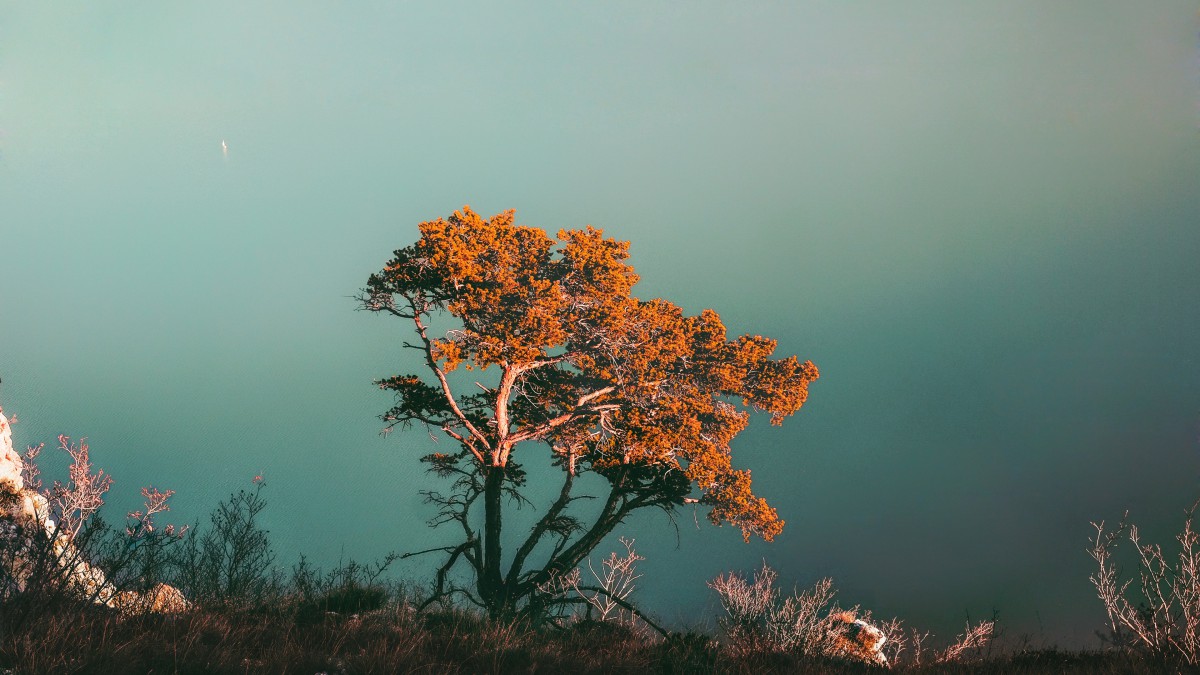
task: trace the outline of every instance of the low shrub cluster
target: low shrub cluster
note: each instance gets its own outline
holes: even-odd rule
[[[901,620],[877,621],[869,611],[856,606],[846,609],[839,607],[834,600],[836,594],[831,578],[822,579],[808,589],[798,590],[786,597],[776,585],[777,573],[765,564],[751,581],[736,573],[721,575],[708,584],[717,592],[726,615],[720,622],[730,650],[741,655],[771,654],[796,656],[807,659],[828,659],[858,661],[886,667],[906,666],[919,667],[925,664],[976,663],[989,656],[996,620],[969,623],[954,642],[940,650],[931,649],[930,633],[906,628]]]
[[[578,568],[547,583],[540,590],[561,610],[540,621],[491,619],[483,612],[452,605],[390,579],[387,573],[396,555],[366,565],[351,560],[324,571],[303,558],[288,570],[280,569],[260,517],[266,506],[261,479],[218,504],[206,523],[179,529],[155,524],[171,493],[145,489],[146,507],[129,515],[124,528],[109,527],[99,513],[109,481],[91,468],[86,444],[59,440],[72,459],[70,481],[45,489],[45,514],[52,527],[0,540],[0,566],[8,574],[0,588],[0,672],[5,673],[502,673],[853,673],[891,671],[930,673],[1148,673],[1195,669],[1198,604],[1196,539],[1189,515],[1173,565],[1158,547],[1140,543],[1135,527],[1122,525],[1113,533],[1098,524],[1092,554],[1100,569],[1092,578],[1110,614],[1113,648],[1103,652],[992,648],[996,621],[971,622],[953,642],[936,649],[931,635],[906,627],[900,620],[880,621],[860,607],[840,607],[831,579],[787,594],[777,586],[778,574],[765,565],[749,578],[734,572],[710,581],[724,611],[716,634],[670,631],[656,625],[632,604],[640,557],[629,539],[597,567],[587,564],[588,580]],[[188,600],[186,611],[152,611],[152,607],[104,600],[164,585],[180,589]],[[1112,558],[1120,535],[1128,533],[1142,566],[1140,606],[1128,598],[1131,582],[1121,582]],[[84,587],[67,572],[82,566],[99,583]],[[32,450],[27,456],[26,484],[40,488]],[[71,532],[70,547],[57,537],[39,533]]]

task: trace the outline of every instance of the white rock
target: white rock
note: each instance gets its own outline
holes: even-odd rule
[[[833,637],[832,651],[831,655],[880,665],[888,667],[888,660],[882,650],[887,638],[882,630],[858,618],[851,612],[841,612],[827,617],[829,629]]]
[[[7,482],[9,492],[20,492],[24,487],[22,472],[22,461],[20,456],[13,448],[10,424],[0,407],[0,490]]]

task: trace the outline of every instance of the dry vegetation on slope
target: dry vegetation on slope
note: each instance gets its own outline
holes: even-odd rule
[[[206,524],[186,532],[156,525],[152,517],[165,510],[165,493],[147,489],[148,507],[130,516],[125,530],[110,528],[99,515],[109,482],[91,467],[85,444],[61,441],[73,460],[70,480],[47,488],[37,527],[22,529],[12,516],[4,522],[23,536],[0,538],[0,673],[379,673],[402,672],[471,673],[706,673],[853,673],[885,670],[926,673],[1146,673],[1194,669],[1197,606],[1196,543],[1190,516],[1179,538],[1181,553],[1172,565],[1159,547],[1141,543],[1131,525],[1108,533],[1100,523],[1091,553],[1100,567],[1093,580],[1110,614],[1113,649],[1078,653],[993,642],[995,622],[972,624],[950,645],[936,647],[928,634],[905,627],[899,620],[877,621],[864,609],[837,607],[830,579],[785,597],[775,585],[776,573],[767,566],[750,578],[732,572],[710,582],[725,612],[717,633],[664,631],[631,605],[640,557],[625,539],[625,552],[559,577],[541,591],[564,599],[563,611],[543,622],[500,620],[441,601],[427,605],[428,594],[388,580],[386,572],[394,556],[368,566],[351,562],[329,571],[317,570],[302,559],[287,572],[280,570],[259,517],[266,505],[261,481],[219,503]],[[1142,601],[1130,600],[1130,583],[1121,581],[1112,560],[1121,533],[1128,532],[1143,568]],[[169,604],[113,602],[115,598],[142,597],[165,583],[182,590],[189,601]],[[17,475],[23,489],[39,486],[33,452],[27,452]],[[7,432],[6,459],[16,457]],[[78,569],[93,583],[77,583]]]

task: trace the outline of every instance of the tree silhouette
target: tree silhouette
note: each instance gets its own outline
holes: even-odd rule
[[[766,412],[775,426],[802,407],[818,368],[795,357],[770,359],[777,342],[759,335],[728,339],[719,315],[708,309],[693,317],[665,299],[644,301],[629,295],[638,278],[627,260],[629,243],[604,238],[598,229],[560,230],[557,242],[540,229],[515,224],[511,209],[485,220],[466,206],[449,217],[420,224],[421,239],[395,253],[357,298],[362,309],[393,315],[408,322],[416,339],[404,345],[420,352],[424,372],[383,378],[376,384],[395,395],[395,406],[382,415],[387,430],[417,422],[440,431],[455,441],[456,451],[423,456],[430,472],[450,481],[450,490],[423,492],[438,511],[431,524],[461,528],[461,542],[418,553],[444,553],[431,601],[457,594],[485,608],[493,617],[536,616],[558,600],[538,591],[556,576],[573,569],[634,510],[656,507],[670,512],[687,503],[707,507],[710,522],[737,525],[747,542],[752,534],[770,541],[784,526],[774,509],[751,492],[750,472],[732,468],[730,442],[748,423],[750,411]],[[557,496],[528,532],[504,536],[504,506],[527,501],[522,492],[533,481],[561,481]],[[528,476],[518,460],[540,446],[548,450],[560,474]],[[607,494],[574,494],[580,475],[590,472],[603,478]],[[597,499],[586,521],[571,506],[580,499]],[[460,367],[484,372],[486,382],[464,382]],[[458,584],[451,572],[465,560],[471,582]],[[442,336],[432,335],[431,320],[454,322]],[[505,557],[501,543],[517,543],[512,553]]]

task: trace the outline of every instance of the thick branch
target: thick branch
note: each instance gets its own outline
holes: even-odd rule
[[[513,387],[520,372],[518,368],[505,364],[502,371],[501,380],[496,392],[496,400],[494,408],[498,439],[492,454],[493,465],[503,466],[507,463],[508,455],[511,449],[511,445],[508,440],[510,425],[508,412],[509,402]]]
[[[471,452],[477,459],[481,458],[481,454],[476,450],[472,442],[472,439],[466,437],[452,430],[448,424],[441,427],[442,431],[456,440]]]
[[[595,586],[579,586],[576,590],[583,591],[589,591],[603,594],[615,604],[621,607],[636,616],[657,632],[664,637],[668,637],[668,632],[627,601],[604,588]]]
[[[635,509],[652,505],[652,503],[626,499],[628,493],[621,491],[614,485],[613,491],[601,516],[581,538],[551,561],[547,568],[553,567],[558,570],[573,569],[609,534]]]
[[[577,419],[619,407],[615,404],[585,407],[589,403],[602,396],[615,390],[616,386],[609,386],[590,393],[579,398],[573,411],[558,416],[540,425],[512,434],[509,438],[510,443],[515,444],[522,441],[540,439],[554,429]]]
[[[463,553],[472,545],[473,541],[467,541],[452,549],[447,560],[439,569],[437,573],[435,589],[434,593],[418,607],[418,611],[422,611],[434,602],[438,600],[446,595],[445,586],[446,577],[449,571],[454,565],[458,557]]]
[[[511,585],[516,584],[526,558],[536,546],[550,526],[572,500],[570,494],[575,476],[567,471],[559,497],[532,529],[530,534],[518,550],[514,558],[507,576],[507,583]]]
[[[532,571],[526,575],[523,584],[530,588],[546,581],[555,573],[561,573],[574,568],[603,538],[613,530],[630,511],[622,486],[626,477],[622,475],[612,482],[612,487],[599,516],[586,533],[563,551],[558,546],[547,563],[541,570]],[[565,539],[559,544],[565,544]]]
[[[487,438],[475,427],[461,410],[452,394],[448,381],[444,373],[438,366],[432,352],[432,343],[427,335],[426,329],[414,305],[414,313],[413,320],[424,346],[424,351],[428,367],[432,370],[438,379],[451,411],[455,416],[485,448],[490,448]],[[475,448],[473,444],[464,443],[480,463],[486,466],[487,462],[481,452]]]
[[[405,553],[399,556],[400,559],[405,559],[437,552],[451,553],[462,547],[462,543],[458,545],[452,545],[436,547],[412,552]]]

